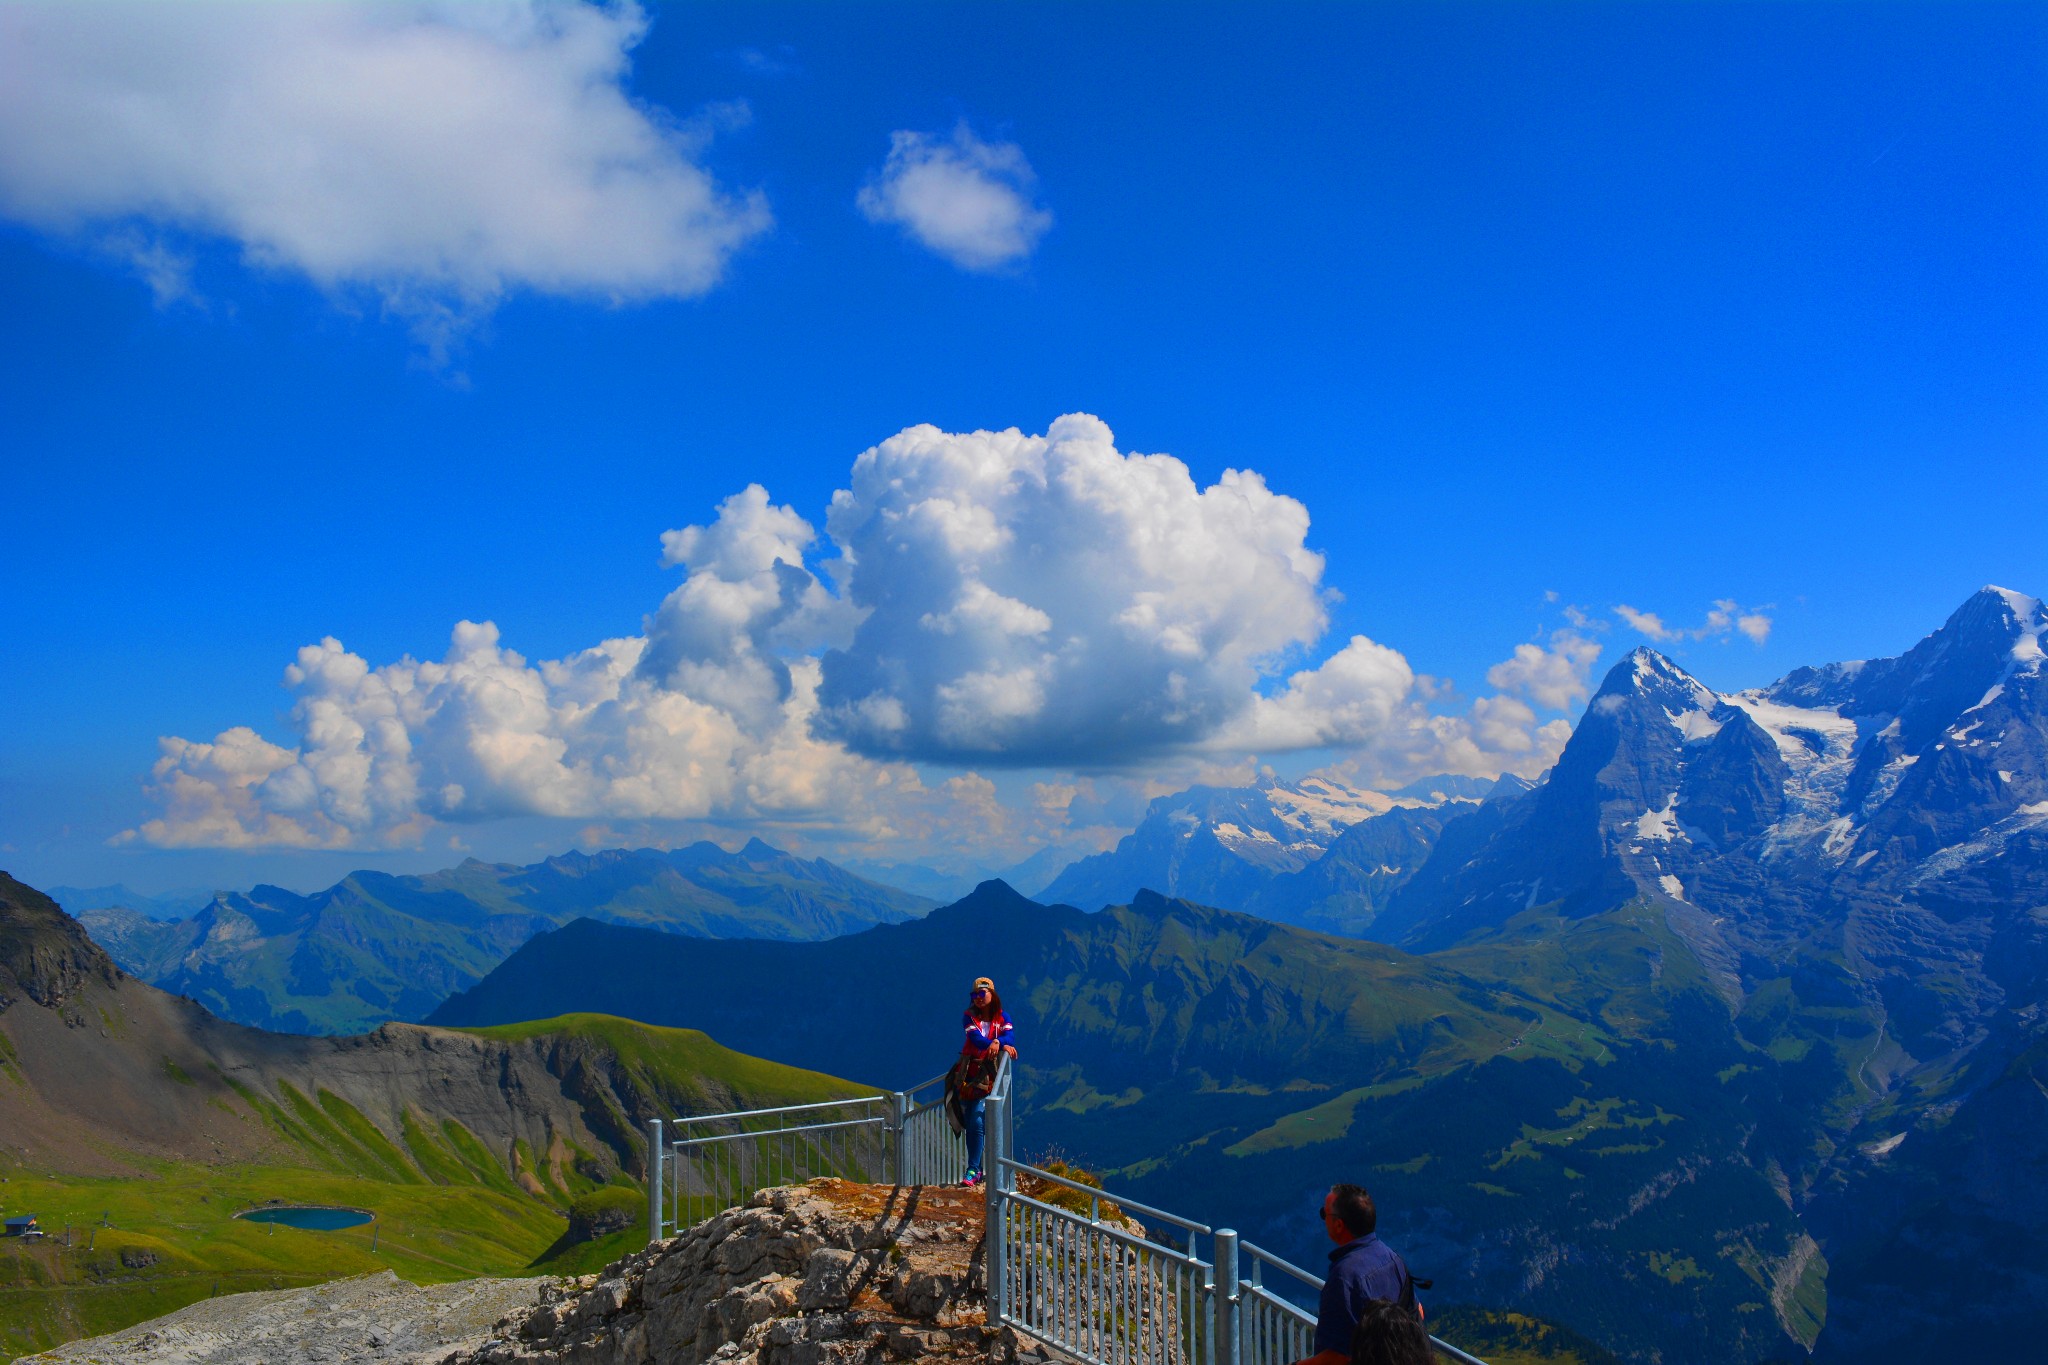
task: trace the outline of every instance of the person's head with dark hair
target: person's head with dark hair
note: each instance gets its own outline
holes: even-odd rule
[[[1433,1356],[1428,1336],[1416,1314],[1393,1300],[1376,1298],[1367,1301],[1360,1314],[1352,1341],[1351,1359],[1354,1365],[1432,1365]]]
[[[1004,1012],[1002,1003],[991,979],[987,977],[978,977],[974,981],[970,991],[968,1010],[972,1017],[986,1021],[1000,1019]]]
[[[1376,1210],[1370,1194],[1361,1186],[1347,1183],[1333,1186],[1326,1198],[1323,1210],[1326,1228],[1333,1240],[1340,1243],[1370,1235],[1376,1230]],[[1340,1228],[1345,1235],[1339,1236]]]

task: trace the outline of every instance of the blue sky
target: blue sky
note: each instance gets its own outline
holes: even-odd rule
[[[438,867],[468,853],[522,860],[575,843],[764,836],[831,855],[918,859],[981,846],[996,867],[1045,842],[1100,843],[1161,789],[1262,764],[1388,782],[1419,765],[1539,768],[1600,672],[1645,637],[1641,612],[1703,636],[1656,641],[1717,689],[1757,686],[1801,663],[1899,652],[1983,583],[2048,588],[2048,10],[2011,5],[851,6],[745,4],[632,11],[157,7],[152,62],[117,8],[0,5],[0,41],[40,73],[0,99],[0,439],[11,518],[0,584],[0,865],[40,882],[319,886],[349,866]],[[443,659],[458,621],[489,622],[530,665],[641,637],[690,666],[612,658],[612,720],[588,720],[566,684],[534,681],[538,721],[475,720],[475,691],[376,740],[376,701],[347,680],[280,686],[299,649],[331,636],[369,668]],[[921,423],[945,438],[874,462],[993,518],[1013,541],[999,553],[902,538],[904,481],[854,496],[861,581],[850,586],[826,509],[860,454]],[[986,429],[1039,437],[1076,412],[1107,425],[981,459],[1100,472],[1119,490],[1107,533],[1056,499],[978,501],[931,471]],[[162,736],[203,744],[249,726],[271,785],[234,788],[212,758],[151,778]],[[1101,546],[1197,535],[1219,537],[1184,562],[1122,561]],[[1130,452],[1175,456],[1191,481],[1176,494],[1146,483]],[[1208,498],[1226,470],[1255,471],[1279,503]],[[1161,624],[1128,649],[1133,611],[1156,599],[1194,624]],[[202,93],[238,81],[255,113],[239,126]],[[715,525],[693,552],[663,566],[663,532]],[[777,581],[761,546],[788,544],[809,582]],[[371,739],[314,743],[318,707]],[[123,94],[156,112],[142,130],[103,114]],[[505,746],[568,746],[544,773]],[[764,507],[720,506],[755,483]]]

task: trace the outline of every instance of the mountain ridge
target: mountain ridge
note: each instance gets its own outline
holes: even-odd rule
[[[352,1033],[392,1019],[416,1019],[481,976],[534,933],[582,915],[648,924],[670,932],[710,936],[825,937],[869,924],[907,919],[930,907],[928,900],[862,879],[822,859],[802,860],[755,839],[733,854],[707,842],[672,850],[571,851],[527,866],[466,860],[456,867],[412,877],[359,869],[311,896],[261,884],[247,892],[221,893],[189,919],[162,923],[112,909],[87,911],[80,919],[128,970],[174,993],[192,995],[223,1017],[262,1027],[305,1033]]]
[[[1327,929],[1368,926],[1387,882],[1413,867],[1377,873],[1385,858],[1367,865],[1348,858],[1312,877],[1311,870],[1364,824],[1392,821],[1379,837],[1360,836],[1383,855],[1406,834],[1406,855],[1416,866],[1442,820],[1411,821],[1398,816],[1402,811],[1452,811],[1472,804],[1497,781],[1444,775],[1424,779],[1388,793],[1357,788],[1313,774],[1294,783],[1266,777],[1247,787],[1196,786],[1152,800],[1138,826],[1112,849],[1072,862],[1039,892],[1043,899],[1092,906],[1126,903],[1141,889],[1213,904],[1255,909],[1282,922]],[[1296,904],[1307,901],[1317,908],[1296,912]]]

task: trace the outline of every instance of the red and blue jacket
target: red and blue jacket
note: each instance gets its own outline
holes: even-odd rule
[[[1013,1045],[1014,1027],[1006,1011],[998,1011],[995,1020],[977,1020],[971,1008],[963,1012],[964,1039],[962,1053],[970,1056],[982,1054],[997,1045]]]

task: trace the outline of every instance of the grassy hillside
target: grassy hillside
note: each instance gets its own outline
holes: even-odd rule
[[[261,1142],[248,1158],[209,1162],[137,1153],[111,1134],[90,1143],[118,1173],[89,1174],[0,1148],[0,1208],[37,1215],[50,1236],[38,1242],[0,1241],[0,1362],[73,1338],[109,1331],[215,1294],[300,1285],[388,1268],[418,1284],[471,1277],[593,1270],[644,1238],[644,1194],[634,1153],[562,1139],[542,1150],[522,1139],[505,1146],[434,1110],[429,1094],[408,1103],[396,1124],[379,1121],[331,1090],[278,1080],[267,1086],[235,1081],[214,1104]],[[665,1114],[821,1100],[862,1092],[842,1081],[734,1053],[696,1031],[654,1028],[596,1014],[474,1031],[479,1040],[570,1054],[609,1071],[611,1092]],[[356,1207],[376,1213],[374,1224],[337,1231],[307,1231],[240,1220],[231,1215],[270,1202]],[[601,1206],[614,1212],[594,1241],[572,1236],[572,1210]],[[24,1099],[28,1084],[18,1063],[0,1069],[0,1114]],[[638,1119],[582,1115],[588,1127],[630,1136]],[[199,1083],[182,1068],[164,1068],[164,1085],[195,1089]],[[628,1204],[633,1212],[622,1232],[615,1212]]]

